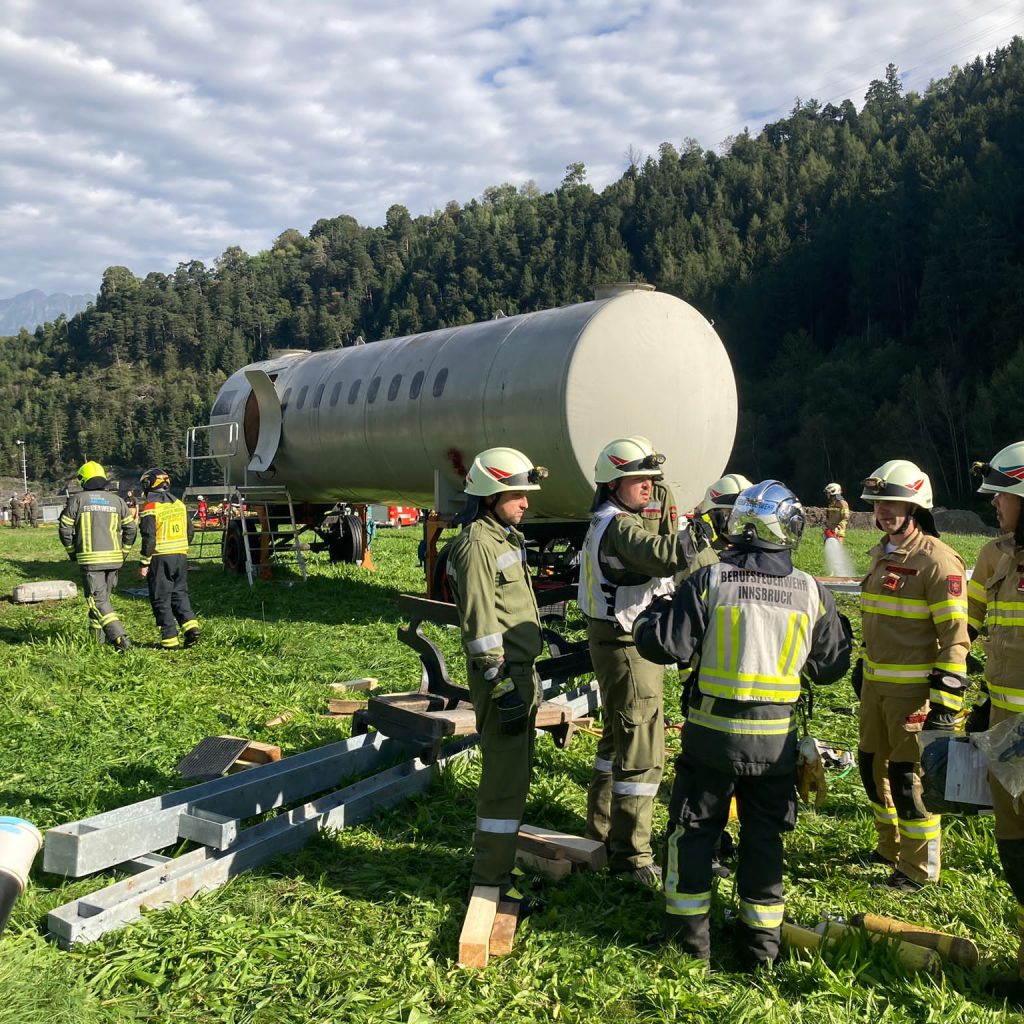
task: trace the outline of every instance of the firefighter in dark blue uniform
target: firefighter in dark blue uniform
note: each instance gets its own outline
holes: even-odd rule
[[[849,669],[849,640],[831,597],[811,576],[793,567],[792,556],[804,528],[803,510],[793,493],[778,481],[765,481],[740,492],[728,522],[729,547],[723,551],[720,563],[699,569],[680,585],[673,597],[657,599],[635,622],[634,635],[640,653],[652,661],[690,665],[698,659],[669,809],[669,836],[664,880],[667,930],[691,955],[709,960],[714,848],[727,824],[731,798],[736,798],[740,824],[737,882],[743,961],[749,967],[774,960],[778,954],[783,911],[783,833],[794,827],[797,738],[796,706],[804,674],[817,683],[835,682]]]

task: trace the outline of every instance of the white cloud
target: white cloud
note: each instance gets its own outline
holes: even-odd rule
[[[544,190],[556,187],[569,163],[583,161],[591,184],[601,189],[623,171],[627,150],[655,155],[660,144],[695,137],[707,148],[748,126],[754,131],[791,109],[795,98],[861,102],[866,86],[894,60],[913,89],[1024,31],[1024,0],[924,0],[811,3],[805,0],[720,1],[712,6],[689,0],[520,0],[443,0],[428,6],[384,0],[358,8],[322,0],[229,0],[216,4],[69,0],[58,20],[41,0],[9,0],[0,37],[0,297],[28,289],[96,292],[105,266],[124,263],[140,276],[194,257],[210,263],[230,244],[257,252],[288,226],[305,231],[319,218],[351,213],[363,224],[380,224],[391,203],[404,203],[414,216],[479,195],[490,185],[534,179]]]

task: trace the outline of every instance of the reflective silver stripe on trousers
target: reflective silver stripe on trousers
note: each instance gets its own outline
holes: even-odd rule
[[[477,817],[477,831],[490,833],[505,834],[515,834],[519,832],[520,821],[516,819],[483,818]]]
[[[502,634],[496,633],[481,637],[465,643],[465,649],[468,654],[479,654],[498,647],[502,646]]]
[[[594,771],[610,774],[613,770],[613,765],[611,761],[600,757],[595,757],[594,764]]]
[[[523,553],[521,549],[519,550],[510,550],[499,555],[496,560],[496,569],[499,571],[511,565],[519,563],[523,560]]]
[[[656,795],[659,789],[659,784],[654,783],[628,782],[616,780],[612,783],[612,794],[623,795],[652,796]]]

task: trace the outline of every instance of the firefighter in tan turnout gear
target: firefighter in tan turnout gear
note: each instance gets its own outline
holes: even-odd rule
[[[578,603],[587,620],[589,647],[602,699],[604,723],[588,794],[587,836],[607,843],[610,867],[614,873],[627,873],[644,884],[657,885],[661,877],[651,847],[652,807],[662,777],[664,760],[663,669],[644,660],[637,652],[630,633],[635,616],[653,597],[673,591],[672,575],[718,558],[707,547],[699,554],[689,531],[654,534],[645,527],[643,512],[650,502],[653,483],[661,478],[662,457],[645,437],[629,437],[610,442],[597,459],[594,513],[583,547]]]
[[[482,756],[471,885],[500,886],[503,899],[518,900],[521,894],[511,886],[518,833],[529,790],[539,686],[533,663],[544,648],[539,615],[527,565],[523,536],[517,528],[528,506],[527,492],[539,490],[547,471],[533,465],[525,455],[509,447],[496,447],[477,454],[466,477],[467,506],[454,521],[466,524],[458,537],[448,545],[447,573],[459,617]]]
[[[991,495],[1002,534],[981,550],[968,589],[968,620],[973,632],[986,624],[989,637],[985,675],[989,698],[990,727],[1024,711],[1024,516],[1021,511],[1024,497],[1024,442],[1014,443],[999,451],[988,464],[977,467],[983,476],[979,492]],[[1017,996],[1024,994],[1024,810],[994,777],[989,777],[995,814],[995,837],[1004,874],[1017,902],[1017,923],[1021,938],[1018,954],[1018,969],[1021,979]]]
[[[850,518],[850,506],[843,496],[841,484],[834,482],[829,482],[823,490],[827,498],[827,505],[825,523],[825,538],[833,537],[842,543],[845,543],[847,525]]]
[[[699,673],[689,706],[669,809],[670,826],[665,877],[666,930],[690,955],[709,959],[714,849],[726,826],[732,796],[736,798],[740,824],[737,878],[742,959],[748,968],[777,958],[783,914],[783,833],[792,829],[796,820],[797,701],[801,692],[801,675],[826,685],[843,677],[849,665],[850,643],[831,596],[808,574],[792,567],[792,554],[804,530],[804,512],[791,490],[771,479],[744,490],[736,500],[727,530],[730,541],[720,563],[697,569],[670,598],[656,599],[633,626],[639,653],[655,662],[688,665],[699,659]]]
[[[106,490],[107,482],[105,468],[97,462],[90,461],[82,464],[77,476],[83,490],[72,494],[60,516],[58,526],[59,537],[70,558],[77,562],[82,571],[90,628],[93,639],[100,643],[108,642],[121,652],[132,646],[111,603],[111,594],[117,585],[119,572],[127,552],[136,539],[136,527],[122,498],[115,493]]]
[[[953,730],[968,686],[965,663],[969,647],[965,564],[958,554],[939,540],[932,513],[932,489],[928,476],[910,461],[892,460],[881,466],[864,482],[862,499],[873,504],[877,524],[886,536],[870,553],[871,567],[862,585],[861,602],[864,654],[855,667],[852,683],[860,698],[860,732],[858,758],[861,777],[873,810],[878,839],[870,861],[893,868],[884,885],[908,893],[940,878],[941,818],[928,810],[922,798],[920,733],[924,730]]]
[[[190,603],[187,578],[189,545],[194,535],[194,526],[183,503],[170,494],[170,477],[164,470],[154,468],[146,471],[141,478],[144,495],[139,520],[139,529],[142,537],[140,574],[147,582],[152,610],[161,634],[161,648],[168,649],[193,646],[200,639],[200,628]]]

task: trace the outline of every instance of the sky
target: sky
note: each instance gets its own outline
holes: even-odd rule
[[[599,190],[621,175],[631,157],[656,155],[660,144],[694,138],[708,150],[748,127],[753,132],[791,110],[796,99],[861,103],[869,84],[895,62],[907,89],[917,90],[1024,31],[1024,0],[715,0],[589,0],[435,0],[431,2],[284,0],[130,0],[5,1],[0,33],[0,299],[31,289],[95,295],[107,266],[125,265],[140,277],[198,258],[209,265],[232,244],[258,253],[289,227],[305,232],[320,218],[349,214],[366,226],[381,225],[391,204],[403,204],[414,217],[478,198],[489,185],[535,183],[545,192],[557,187],[570,163],[583,162],[589,183]]]

